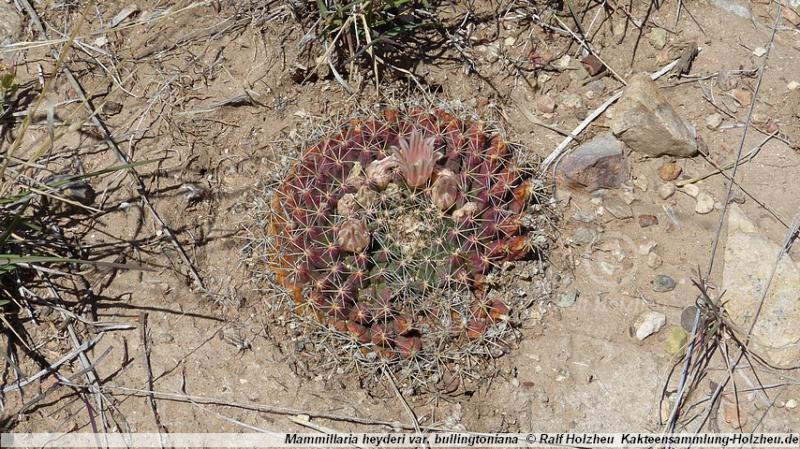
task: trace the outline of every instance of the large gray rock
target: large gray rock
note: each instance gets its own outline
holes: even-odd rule
[[[22,32],[22,25],[21,18],[13,4],[2,1],[0,1],[0,45],[6,45],[18,41]]]
[[[759,233],[755,225],[748,219],[737,205],[733,204],[729,207],[728,232],[724,257],[723,284],[725,307],[732,319],[745,335],[751,327],[772,270],[782,247]],[[787,253],[780,260],[753,332],[754,349],[780,367],[797,366],[800,362],[800,268]]]
[[[602,188],[610,188],[619,187],[629,176],[629,168],[624,157],[623,144],[610,133],[604,133],[581,145],[561,159],[557,168],[557,176],[560,183],[574,189],[582,189],[588,191],[592,191]]]
[[[655,83],[645,74],[631,76],[618,103],[612,110],[611,128],[614,134],[634,151],[654,157],[664,155],[683,157],[690,157],[697,153],[697,144],[694,130],[689,128],[678,115]]]

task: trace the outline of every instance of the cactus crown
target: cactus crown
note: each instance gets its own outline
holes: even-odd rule
[[[427,384],[434,373],[441,373],[443,365],[458,364],[465,357],[485,355],[514,329],[509,317],[513,314],[513,304],[490,296],[491,272],[502,262],[522,259],[531,251],[523,218],[536,182],[517,167],[509,146],[499,134],[488,135],[480,122],[461,120],[446,111],[414,109],[401,111],[389,109],[378,117],[353,119],[328,138],[306,150],[273,196],[271,225],[273,269],[280,285],[292,296],[297,316],[311,317],[327,337],[339,342],[337,351],[344,352],[364,366],[393,366],[418,373],[418,383]]]

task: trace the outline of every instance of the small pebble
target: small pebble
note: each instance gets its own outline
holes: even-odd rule
[[[667,31],[661,28],[655,28],[650,31],[648,38],[650,43],[653,47],[659,50],[663,49],[666,45],[667,41]]]
[[[736,428],[739,428],[745,426],[747,422],[747,417],[742,412],[737,404],[729,402],[725,402],[723,407],[724,417],[725,422],[731,425]]]
[[[658,194],[660,198],[664,200],[668,198],[674,194],[676,190],[676,185],[670,182],[670,183],[661,184],[658,188]]]
[[[766,131],[771,134],[777,132],[779,129],[779,124],[774,121],[770,119],[767,124],[767,128]]]
[[[649,311],[640,315],[635,321],[633,327],[635,331],[635,335],[638,340],[642,341],[651,335],[659,331],[666,323],[666,316],[660,312]]]
[[[558,307],[565,308],[572,306],[576,301],[579,294],[578,289],[573,289],[560,295],[558,302],[556,304]]]
[[[616,218],[622,220],[626,219],[633,218],[633,213],[631,207],[620,200],[612,197],[603,202],[603,205],[608,212]]]
[[[681,316],[681,324],[682,328],[688,332],[692,332],[694,324],[696,318],[697,306],[691,305],[683,309]]]
[[[738,88],[733,91],[734,98],[742,105],[745,106],[749,106],[752,101],[752,93],[750,90],[743,88]]]
[[[589,75],[592,76],[599,74],[605,70],[605,66],[594,54],[590,54],[581,60],[582,63]]]
[[[648,255],[647,262],[646,262],[648,266],[652,269],[656,269],[660,267],[663,263],[663,258],[662,260],[661,256],[654,252],[653,252]]]
[[[800,89],[800,83],[796,81],[792,81],[787,84],[787,89],[790,90],[795,90]]]
[[[556,105],[555,101],[551,97],[547,95],[541,95],[536,101],[536,107],[540,112],[545,113],[552,113],[555,111]]]
[[[626,190],[620,193],[619,195],[625,204],[630,205],[638,198],[632,189],[630,190]]]
[[[672,181],[678,178],[682,171],[682,167],[675,163],[669,163],[661,166],[658,170],[660,178],[664,181]]]
[[[635,177],[632,181],[635,187],[644,192],[648,191],[648,183],[647,178],[640,176],[639,177]]]
[[[709,213],[713,210],[715,205],[715,201],[713,197],[709,194],[705,192],[702,192],[697,195],[696,200],[695,212],[699,214],[705,214]]]
[[[694,198],[695,198],[699,195],[700,191],[699,187],[697,185],[693,184],[688,184],[684,186],[683,185],[682,189],[686,194]]]
[[[639,223],[640,227],[644,228],[659,224],[658,223],[658,218],[654,215],[640,215],[638,218]]]
[[[730,203],[744,204],[746,200],[745,194],[744,193],[741,188],[737,187],[734,187],[731,192]]]
[[[798,405],[798,401],[794,399],[790,399],[785,402],[785,408],[789,409],[793,409],[797,407]]]
[[[685,346],[688,340],[688,336],[681,326],[672,326],[669,331],[667,338],[665,341],[665,350],[671,355],[675,355],[681,352]]]
[[[637,253],[640,255],[644,256],[650,254],[657,246],[658,245],[656,241],[652,240],[648,241],[648,242],[640,244],[637,248]]]
[[[606,88],[605,83],[602,79],[597,79],[587,83],[586,87],[588,91],[592,93],[594,97],[598,97],[603,94]]]
[[[672,291],[676,286],[676,282],[670,276],[664,275],[657,275],[651,282],[651,287],[654,292],[659,292],[659,293]]]
[[[760,57],[765,55],[767,52],[766,48],[762,47],[757,47],[753,50],[753,54],[757,57]]]
[[[510,37],[505,38],[504,42],[505,46],[512,46],[515,44],[516,40],[516,38],[512,36],[508,36]]]
[[[595,240],[597,236],[597,232],[593,229],[586,227],[581,226],[576,229],[571,238],[572,243],[578,245],[586,245],[591,244]]]
[[[722,115],[716,113],[709,115],[706,119],[706,126],[708,129],[715,130],[719,128],[723,121]]]
[[[766,113],[760,112],[754,112],[752,115],[752,122],[759,125],[765,124],[769,119],[769,118]]]

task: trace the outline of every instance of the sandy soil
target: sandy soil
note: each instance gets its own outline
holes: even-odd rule
[[[242,253],[254,228],[252,207],[278,179],[310,128],[360,107],[372,107],[387,93],[417,88],[400,72],[381,74],[386,87],[376,93],[369,69],[358,69],[351,82],[359,95],[351,96],[330,76],[298,83],[297,66],[311,66],[320,48],[302,46],[303,28],[284,10],[211,2],[147,24],[135,24],[94,44],[117,56],[75,50],[69,64],[96,104],[120,103],[121,112],[101,116],[131,159],[159,161],[138,169],[158,213],[175,233],[208,290],[198,288],[174,248],[142,202],[130,177],[111,175],[93,182],[103,214],[86,216],[69,230],[89,247],[110,248],[111,259],[155,267],[156,271],[94,271],[88,274],[96,300],[93,309],[96,321],[131,324],[132,329],[107,332],[89,354],[104,388],[109,429],[155,432],[159,420],[168,431],[242,431],[236,421],[275,431],[302,428],[291,419],[299,413],[347,416],[412,426],[399,398],[384,391],[368,391],[334,373],[312,378],[297,374],[297,358],[286,342],[276,341],[275,301]],[[632,176],[638,181],[632,219],[618,220],[607,214],[585,224],[574,217],[596,210],[589,195],[573,192],[568,206],[563,202],[548,261],[549,301],[534,301],[518,348],[497,361],[497,375],[463,395],[428,394],[406,397],[423,426],[479,431],[661,431],[663,410],[659,403],[664,388],[674,395],[676,379],[666,380],[676,359],[664,350],[667,328],[639,343],[630,330],[636,317],[648,309],[666,314],[668,326],[680,326],[681,311],[699,296],[692,281],[707,270],[721,211],[696,215],[694,199],[680,191],[665,201],[657,195],[658,169],[667,158],[648,159],[631,155]],[[488,2],[478,2],[476,16],[487,20],[474,28],[473,72],[453,48],[442,47],[443,57],[410,61],[407,67],[442,99],[459,100],[488,116],[500,117],[511,138],[525,146],[532,161],[546,157],[564,137],[533,122],[531,118],[568,132],[621,85],[610,76],[601,77],[605,90],[587,97],[589,88],[568,71],[519,69],[513,62],[526,60],[531,50],[554,58],[578,46],[513,12],[495,14]],[[744,128],[707,129],[705,119],[716,111],[702,90],[726,96],[714,83],[719,70],[758,68],[763,60],[752,52],[770,42],[773,8],[752,2],[752,21],[705,2],[691,2],[692,21],[684,11],[676,26],[676,2],[668,2],[649,19],[668,30],[666,47],[658,50],[644,33],[631,68],[630,61],[637,34],[632,24],[623,37],[623,12],[589,26],[596,9],[587,14],[583,26],[597,32],[592,42],[604,61],[624,78],[635,72],[658,70],[679,55],[683,44],[695,41],[701,50],[690,71],[695,78],[664,77],[659,82],[680,115],[697,128],[713,159],[731,162]],[[741,206],[767,236],[780,243],[790,222],[800,206],[800,185],[794,181],[800,157],[791,146],[773,138],[736,176],[743,187],[765,207],[748,197]],[[46,398],[18,417],[13,431],[88,431],[101,422],[86,410],[96,397],[47,377],[3,398],[7,418],[38,393],[47,391]],[[787,82],[799,81],[800,53],[797,30],[786,28],[777,33],[766,67],[755,111],[772,119],[789,142],[800,143],[800,90],[788,91]],[[800,410],[782,406],[800,395],[794,373],[757,368],[758,380],[748,368],[735,377],[745,430],[759,422],[765,431],[788,431],[800,417]],[[71,133],[59,142],[57,164],[68,167],[76,155],[88,171],[117,164],[115,156],[88,130]],[[45,359],[52,361],[71,350],[63,319],[52,313],[41,326],[27,326]],[[604,276],[598,266],[603,246],[572,243],[579,226],[598,230],[601,241],[619,241],[627,263],[624,271]],[[31,49],[18,56],[18,78],[35,82],[40,65],[50,77],[53,60],[40,49]],[[83,31],[99,29],[127,4],[111,0],[88,12]],[[72,26],[82,11],[81,2],[73,8],[42,11],[44,21],[58,28]],[[701,401],[725,374],[721,357],[714,360],[691,402]],[[153,390],[163,393],[156,402],[158,418],[144,392],[149,390],[141,329],[145,317]],[[384,429],[340,419],[312,418],[312,422],[343,431]],[[714,168],[700,156],[677,160],[686,176],[702,175]],[[738,424],[724,415],[735,394],[729,387],[714,423],[721,430],[735,430]],[[657,273],[672,276],[678,287],[667,293],[654,293],[649,283]],[[724,178],[717,174],[698,184],[718,200],[724,199]],[[61,76],[48,101],[67,101],[75,95]],[[652,243],[664,265],[652,269],[638,247]],[[555,113],[546,116],[536,109],[536,100],[546,93],[556,101]],[[580,136],[581,142],[608,128],[603,115]],[[131,19],[145,17],[160,6],[158,1],[145,0]],[[709,281],[721,285],[722,252],[718,252]],[[751,129],[745,142],[747,150],[761,143],[765,135]],[[637,218],[644,214],[657,215],[659,224],[642,229]],[[66,379],[83,368],[76,360],[58,370]],[[577,288],[576,303],[560,308],[559,298]],[[189,201],[187,183],[205,191],[200,201]],[[443,6],[450,18],[463,17],[464,5]],[[25,137],[30,143],[48,133],[44,124]],[[42,367],[25,358],[19,366],[27,374]],[[664,211],[665,204],[675,209],[679,225],[672,224]],[[745,120],[747,109],[740,106],[729,124]],[[757,79],[742,76],[740,85],[753,90]],[[758,383],[780,385],[765,392],[751,391]],[[71,107],[58,106],[57,116],[66,121]],[[632,14],[642,18],[647,5],[637,3]],[[4,364],[3,386],[14,379]],[[93,337],[81,324],[80,339]],[[217,103],[246,95],[222,107]],[[706,414],[702,407],[686,415]],[[86,384],[82,374],[72,381]]]

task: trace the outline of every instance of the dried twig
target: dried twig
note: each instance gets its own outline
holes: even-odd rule
[[[2,389],[3,394],[18,390],[27,385],[49,374],[57,371],[60,366],[75,359],[80,354],[96,345],[100,341],[104,334],[99,334],[92,339],[84,342],[78,346],[74,347],[72,351],[63,356],[55,362],[35,374],[24,379],[20,380],[12,385],[7,386]]]
[[[140,338],[142,343],[143,357],[143,361],[147,375],[147,390],[153,390],[154,386],[152,370],[150,360],[150,353],[149,340],[147,332],[147,326],[148,314],[145,312],[140,312],[139,318],[140,324]],[[155,398],[152,394],[148,394],[148,400],[159,434],[164,433],[168,433],[168,431],[161,421]]]
[[[205,293],[210,293],[206,287],[184,249],[171,229],[158,213],[146,194],[146,185],[135,169],[131,167],[126,170],[135,180],[138,193],[166,236],[174,246],[198,288]],[[123,164],[131,164],[130,160],[126,154],[122,152],[105,124],[98,116],[97,112],[87,97],[83,88],[69,68],[65,64],[62,71],[80,99],[90,113],[90,119],[101,134],[104,140]],[[37,13],[28,0],[19,0],[39,32],[44,38],[48,39],[47,33]],[[59,53],[54,47],[51,51],[54,58],[59,59]]]

